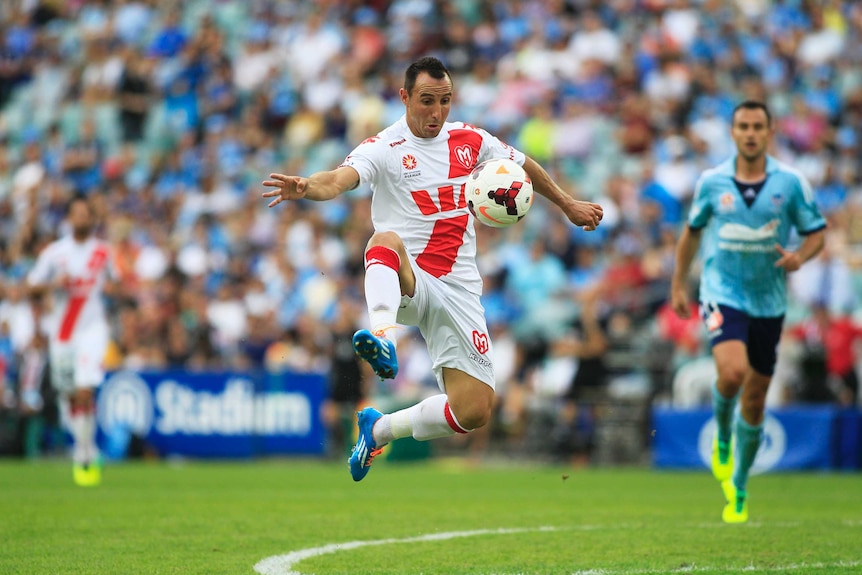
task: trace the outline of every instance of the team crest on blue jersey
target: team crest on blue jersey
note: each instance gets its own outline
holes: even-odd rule
[[[779,192],[774,192],[771,197],[771,202],[773,207],[773,211],[779,211],[782,205],[784,200],[783,195]]]
[[[718,205],[717,211],[721,213],[731,213],[736,210],[735,201],[735,194],[732,192],[725,192],[720,195]]]

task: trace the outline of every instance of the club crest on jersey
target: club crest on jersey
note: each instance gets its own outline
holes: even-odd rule
[[[467,145],[463,145],[455,148],[455,157],[460,164],[468,170],[472,169],[475,164],[475,161],[473,157],[473,151],[471,147]]]
[[[778,191],[771,196],[771,200],[773,208],[773,212],[778,212],[780,209],[784,201],[783,195]]]
[[[719,202],[718,211],[722,213],[732,213],[735,209],[735,198],[733,192],[726,192],[721,194],[719,198]]]
[[[416,169],[417,165],[417,161],[415,157],[409,154],[402,157],[402,163],[403,167],[407,170],[412,170]]]
[[[472,333],[473,343],[477,350],[480,354],[484,354],[488,352],[489,348],[489,342],[487,334],[478,332],[476,329]]]

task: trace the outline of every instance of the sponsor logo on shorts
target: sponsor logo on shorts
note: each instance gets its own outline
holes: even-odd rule
[[[722,334],[723,316],[718,305],[714,303],[705,304],[702,312],[704,321],[708,331],[708,337],[712,339]]]
[[[470,353],[469,358],[471,360],[484,367],[489,367],[489,368],[493,366],[492,362],[480,356],[475,353]]]

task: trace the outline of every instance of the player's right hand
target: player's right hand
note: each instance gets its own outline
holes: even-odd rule
[[[571,222],[580,227],[585,231],[594,231],[599,225],[603,217],[603,208],[598,204],[586,201],[582,201],[576,200],[563,209]]]
[[[306,194],[308,182],[308,178],[297,176],[292,176],[276,173],[270,173],[270,179],[262,182],[264,186],[276,188],[262,193],[262,197],[267,198],[275,198],[268,205],[270,208],[275,206],[284,200],[295,200],[302,199]]]
[[[689,318],[691,315],[691,308],[687,291],[685,287],[680,287],[672,286],[671,291],[671,307],[678,317],[685,319]]]

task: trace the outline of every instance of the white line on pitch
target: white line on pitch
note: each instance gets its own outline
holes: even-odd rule
[[[368,546],[374,546],[401,543],[426,542],[484,535],[505,534],[512,534],[542,531],[557,531],[556,527],[540,527],[538,528],[503,529],[490,529],[437,533],[405,538],[395,538],[367,541],[356,541],[330,544],[318,547],[295,551],[287,554],[269,557],[258,562],[253,568],[262,575],[304,575],[300,572],[290,570],[297,563],[306,559],[336,552]]]
[[[273,556],[263,559],[254,566],[254,570],[261,575],[305,575],[299,571],[291,570],[296,564],[306,559],[362,547],[407,543],[425,542],[486,535],[502,535],[535,532],[570,531],[587,531],[603,529],[608,527],[596,525],[583,525],[563,528],[548,526],[533,528],[507,528],[435,533],[411,537],[337,543],[294,551],[286,554]],[[728,571],[728,567],[700,566],[691,565],[669,570],[661,569],[610,570],[594,569],[575,571],[571,575],[650,575],[660,573],[724,573]],[[842,561],[834,563],[801,563],[769,567],[759,567],[752,565],[732,570],[749,573],[766,573],[788,571],[815,570],[857,567],[862,566],[862,561]],[[794,527],[799,525],[794,522],[768,524],[769,527]],[[747,527],[762,527],[763,523],[755,523]],[[615,525],[614,528],[631,527],[624,525]],[[521,575],[500,573],[495,575]],[[704,524],[699,527],[713,526]]]

